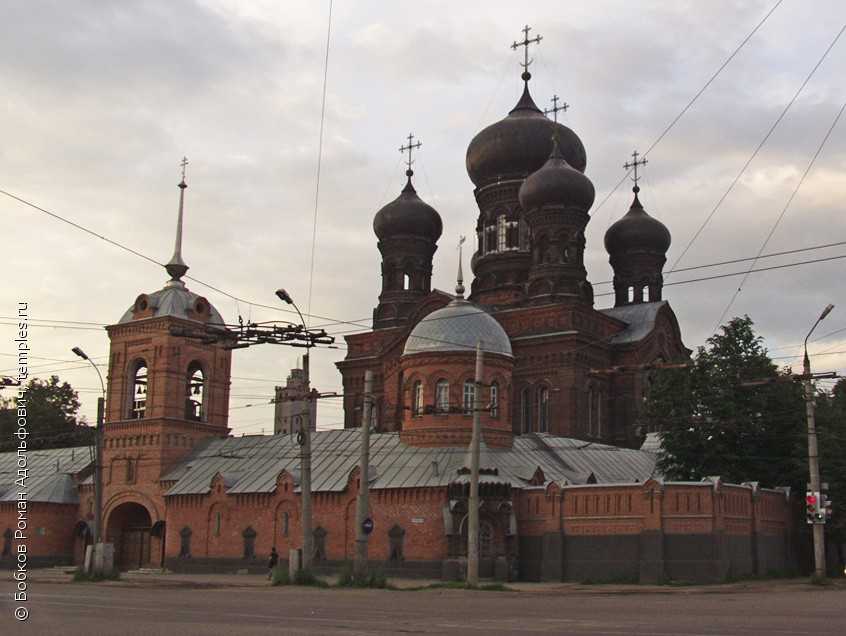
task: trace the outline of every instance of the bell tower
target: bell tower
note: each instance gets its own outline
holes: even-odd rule
[[[176,238],[173,255],[165,267],[170,278],[159,291],[140,294],[118,322],[106,328],[110,341],[106,418],[104,430],[104,472],[106,485],[158,480],[177,461],[204,438],[228,435],[228,418],[231,352],[218,342],[206,342],[173,335],[173,328],[192,329],[209,326],[225,329],[224,320],[208,300],[190,291],[182,280],[188,269],[182,257],[182,232],[186,184],[184,171],[187,161],[183,159]]]

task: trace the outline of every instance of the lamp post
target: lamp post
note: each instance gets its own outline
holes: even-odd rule
[[[307,351],[303,358],[303,370],[306,389],[310,391],[302,417],[298,438],[301,448],[301,477],[300,481],[302,512],[302,560],[301,565],[303,570],[308,570],[311,564],[313,549],[311,484],[311,411],[310,376],[310,357],[308,351],[312,345],[309,339],[306,345]],[[279,288],[275,293],[278,298],[285,303],[293,306],[299,316],[303,330],[307,330],[303,316],[295,302],[284,288]]]
[[[817,438],[815,423],[815,411],[814,390],[811,378],[811,370],[807,347],[808,340],[818,325],[834,308],[833,304],[828,304],[805,337],[804,344],[803,378],[806,408],[808,444],[808,456],[810,480],[810,491],[819,492],[821,488]],[[825,577],[825,556],[824,523],[813,523],[812,527],[815,569],[815,577],[821,579]]]
[[[72,352],[79,357],[89,362],[97,373],[101,386],[102,396],[98,398],[97,411],[97,425],[95,433],[95,454],[94,477],[94,545],[102,543],[102,446],[104,415],[104,408],[106,392],[102,374],[97,366],[80,347],[73,347]]]

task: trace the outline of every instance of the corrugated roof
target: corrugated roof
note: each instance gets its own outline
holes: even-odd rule
[[[507,481],[517,488],[527,486],[539,467],[547,480],[573,484],[586,483],[592,474],[598,483],[628,483],[647,480],[655,471],[655,456],[650,453],[541,434],[517,436],[511,448],[488,448],[484,457],[485,468],[497,468],[499,478]],[[173,469],[164,479],[175,483],[166,494],[171,495],[208,493],[215,474],[223,475],[228,494],[273,492],[280,472],[285,470],[299,478],[300,450],[293,437],[283,435],[212,439],[197,447],[189,458]],[[398,433],[371,434],[370,473],[371,488],[378,489],[446,486],[457,478],[459,469],[465,466],[466,447],[421,448],[402,444]],[[349,476],[359,461],[359,429],[319,431],[312,436],[312,489],[316,492],[340,492],[346,488]]]
[[[659,302],[640,303],[599,310],[605,314],[628,324],[627,328],[617,334],[610,340],[610,344],[626,344],[640,341],[652,332],[658,312],[668,301],[657,301]]]
[[[29,451],[26,456],[27,477],[24,488],[27,494],[27,500],[31,502],[62,503],[77,503],[79,499],[75,475],[89,467],[93,463],[89,446],[80,447]],[[17,477],[18,463],[18,456],[16,452],[0,453],[0,501],[16,501],[19,489],[14,482]]]

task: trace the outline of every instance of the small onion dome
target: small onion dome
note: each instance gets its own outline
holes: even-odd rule
[[[551,138],[554,131],[559,139],[562,155],[572,167],[583,172],[586,167],[586,154],[584,146],[576,133],[566,126],[548,119],[532,100],[526,81],[521,99],[505,118],[485,128],[476,135],[469,145],[466,156],[466,168],[471,181],[478,187],[498,178],[523,178],[539,169],[549,157],[552,146]]]
[[[525,179],[519,191],[519,202],[524,211],[548,205],[556,205],[575,206],[586,211],[591,207],[595,198],[595,189],[590,179],[569,164],[561,153],[557,138],[553,140],[553,147],[551,155],[544,165]]]
[[[632,204],[627,214],[612,225],[607,231],[604,238],[605,248],[610,255],[633,251],[644,251],[666,253],[671,243],[671,234],[664,224],[652,217],[645,211],[638,198],[639,187],[635,186],[633,190],[635,196]]]
[[[411,182],[413,171],[409,170],[405,173],[409,180],[398,197],[380,209],[375,216],[373,224],[374,232],[380,240],[391,237],[405,235],[423,236],[435,242],[442,235],[442,223],[441,218],[437,211],[419,198]]]
[[[431,313],[416,324],[408,337],[402,355],[411,355],[417,353],[448,352],[461,352],[474,353],[480,339],[484,353],[493,353],[512,357],[511,343],[506,332],[497,320],[484,310],[459,296],[444,307]]]

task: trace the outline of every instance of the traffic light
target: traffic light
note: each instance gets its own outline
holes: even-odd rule
[[[818,493],[811,491],[806,491],[806,521],[808,524],[812,524],[816,523],[817,511],[820,498]]]

